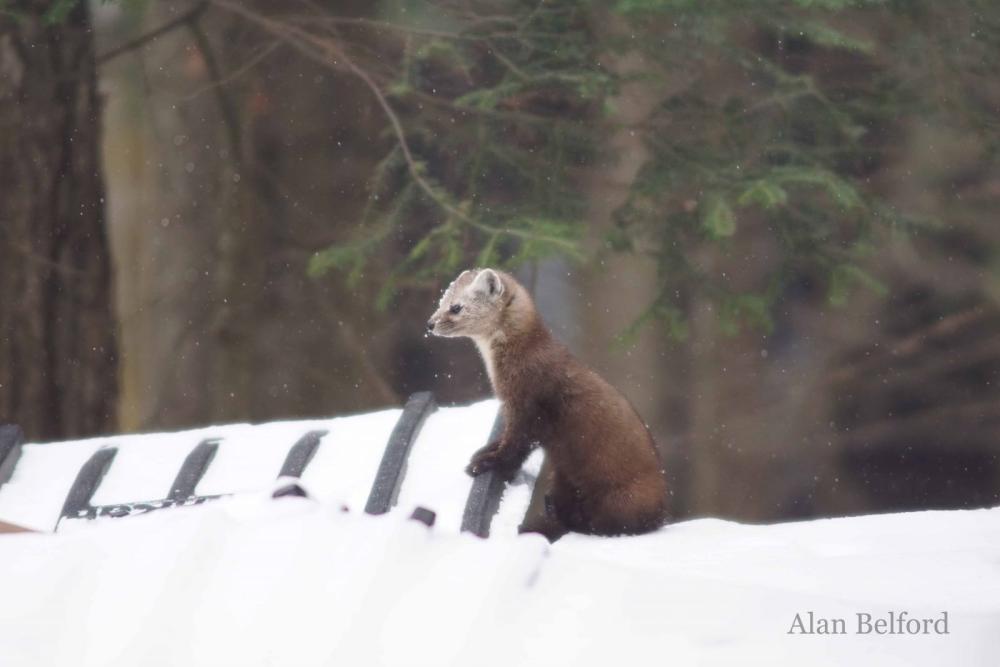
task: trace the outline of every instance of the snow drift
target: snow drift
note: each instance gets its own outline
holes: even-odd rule
[[[516,536],[515,527],[527,502],[527,489],[517,487],[505,497],[490,540],[459,533],[456,526],[470,481],[461,471],[468,454],[485,439],[497,405],[491,402],[435,413],[419,437],[396,511],[376,518],[359,511],[396,411],[335,420],[278,425],[216,427],[186,434],[186,441],[209,434],[225,438],[217,460],[198,492],[236,492],[235,496],[193,507],[168,509],[137,517],[73,523],[72,531],[0,535],[0,665],[295,665],[942,665],[995,665],[1000,654],[1000,509],[902,514],[756,526],[707,519],[674,524],[648,536],[621,538],[569,536],[551,546],[538,536]],[[72,475],[102,441],[27,446],[13,478],[0,491],[0,519],[51,529]],[[134,500],[166,485],[186,450],[172,445],[180,434],[115,438],[122,454],[98,491],[102,502]],[[280,458],[267,443],[286,445],[305,427],[331,431],[303,479],[316,499],[270,498],[274,468]],[[884,617],[891,612],[917,617],[948,617],[948,634],[894,635],[856,634],[856,614]],[[844,635],[789,634],[797,614],[846,621]],[[418,503],[438,511],[439,521],[432,529],[405,518]]]

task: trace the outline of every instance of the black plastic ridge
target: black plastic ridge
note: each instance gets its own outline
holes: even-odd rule
[[[199,443],[188,455],[184,461],[180,470],[171,486],[167,499],[176,502],[185,500],[193,496],[196,487],[204,475],[218,448],[219,439],[206,439]]]
[[[9,480],[13,472],[15,466],[20,456],[22,445],[24,441],[24,436],[23,432],[19,426],[11,424],[0,425],[0,486]]]
[[[61,517],[76,518],[90,509],[90,501],[97,488],[107,472],[117,453],[117,448],[105,447],[96,451],[81,468],[68,494],[61,513]]]
[[[309,431],[293,445],[289,451],[277,477],[289,477],[300,478],[307,466],[313,458],[321,440],[329,431],[323,430]]]
[[[387,442],[379,468],[366,505],[365,511],[370,514],[384,514],[394,505],[405,474],[406,462],[413,444],[425,420],[436,408],[433,396],[430,392],[418,392],[410,396]]]
[[[492,520],[498,509],[505,485],[503,478],[493,470],[481,474],[475,477],[467,499],[462,518],[461,531],[470,532],[482,538],[488,537]],[[498,410],[492,429],[486,443],[496,442],[501,436],[503,428],[502,410]]]

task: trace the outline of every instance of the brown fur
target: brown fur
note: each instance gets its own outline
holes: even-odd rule
[[[666,518],[666,481],[652,436],[628,400],[593,371],[575,359],[565,347],[554,339],[543,323],[528,292],[511,275],[486,269],[480,272],[465,272],[448,288],[427,328],[438,335],[472,337],[482,353],[496,394],[502,402],[505,428],[499,441],[491,443],[475,454],[467,470],[472,476],[494,469],[509,477],[518,470],[536,442],[545,449],[552,472],[552,491],[546,499],[551,521],[525,526],[521,529],[540,532],[553,540],[567,530],[604,535],[635,534],[657,529]],[[463,308],[458,314],[449,312],[455,303]]]

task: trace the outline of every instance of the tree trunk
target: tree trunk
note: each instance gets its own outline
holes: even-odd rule
[[[215,422],[329,415],[400,403],[393,382],[395,340],[422,341],[425,311],[406,328],[395,325],[399,314],[373,312],[377,279],[351,290],[336,273],[315,281],[305,271],[312,252],[349,236],[369,198],[365,182],[383,152],[372,145],[385,123],[368,91],[355,77],[313,64],[240,16],[212,8],[199,16],[196,26],[183,26],[104,66],[101,82],[109,92],[106,151],[111,198],[110,227],[119,281],[123,360],[122,427],[124,431],[170,429]],[[197,5],[193,1],[152,5],[141,33],[166,24]],[[329,9],[347,17],[375,11],[374,3],[341,1]],[[264,14],[284,8],[271,0],[258,0],[243,6]],[[127,36],[107,34],[107,50],[130,38],[134,29]]]
[[[616,349],[614,341],[654,300],[660,288],[655,261],[637,254],[611,254],[581,271],[579,305],[584,325],[573,345],[587,362],[593,366],[631,401],[656,438],[672,489],[671,510],[674,515],[685,511],[687,438],[689,416],[689,377],[680,371],[689,363],[690,348],[670,341],[664,326],[655,321],[646,325],[628,349]],[[607,45],[600,62],[624,81],[611,101],[618,112],[615,120],[621,125],[602,136],[605,158],[591,167],[582,180],[587,204],[587,227],[592,251],[600,247],[605,234],[613,227],[615,212],[627,203],[635,180],[650,158],[645,136],[631,126],[641,126],[662,102],[685,83],[689,74],[664,72],[638,50],[620,50],[612,46],[630,33],[629,23],[609,11],[598,9],[591,19],[598,42]]]
[[[0,171],[4,188],[0,203],[0,420],[21,424],[30,439],[43,440],[91,435],[113,429],[116,422],[117,377],[115,323],[111,305],[111,270],[104,224],[104,188],[99,153],[100,135],[94,47],[87,3],[77,3],[65,19],[49,25],[42,16],[52,3],[38,1],[19,3],[18,17],[0,16]]]

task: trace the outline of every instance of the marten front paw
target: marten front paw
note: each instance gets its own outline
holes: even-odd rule
[[[495,442],[487,445],[475,453],[466,469],[467,474],[475,477],[492,470],[502,470],[506,468],[505,462],[502,455],[502,446],[500,442]]]

